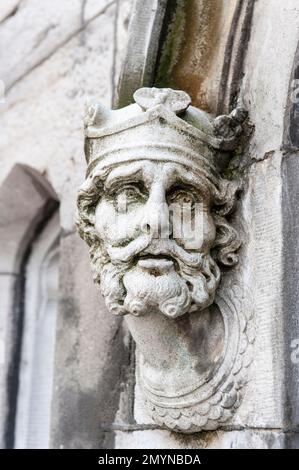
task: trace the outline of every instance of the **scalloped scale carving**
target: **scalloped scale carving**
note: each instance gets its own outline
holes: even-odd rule
[[[225,324],[231,328],[226,330],[226,344],[232,337],[236,346],[233,351],[228,350],[216,375],[212,377],[210,381],[198,389],[188,398],[190,401],[198,399],[195,404],[177,409],[172,406],[172,399],[170,398],[167,405],[159,406],[159,397],[155,396],[155,404],[148,389],[139,377],[149,413],[155,422],[172,430],[185,433],[190,433],[217,429],[229,421],[240,404],[244,393],[244,386],[248,380],[248,369],[253,359],[252,347],[255,337],[255,332],[253,320],[253,303],[250,295],[247,291],[245,299],[240,288],[236,287],[220,290],[215,300],[219,307],[224,319]],[[201,389],[209,385],[210,393],[204,400],[200,401]]]

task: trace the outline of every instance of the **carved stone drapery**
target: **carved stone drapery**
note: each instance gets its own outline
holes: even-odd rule
[[[80,189],[78,200],[78,227],[80,235],[88,243],[95,282],[99,284],[107,305],[114,314],[125,315],[130,330],[137,345],[137,362],[138,380],[151,415],[156,422],[180,432],[194,432],[204,429],[215,429],[230,418],[240,401],[247,368],[250,363],[250,346],[254,337],[251,325],[251,309],[241,301],[242,295],[232,295],[235,287],[221,281],[221,266],[231,267],[238,262],[237,252],[240,246],[239,236],[226,218],[233,211],[238,184],[223,178],[221,174],[228,161],[231,152],[237,145],[246,113],[239,107],[229,115],[214,119],[206,113],[190,105],[190,98],[185,92],[168,89],[142,88],[134,93],[135,103],[117,111],[110,111],[98,105],[88,107],[86,119],[86,157],[88,165],[86,181]]]

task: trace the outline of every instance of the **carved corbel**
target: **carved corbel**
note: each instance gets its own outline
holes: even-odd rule
[[[78,195],[78,231],[90,248],[90,256],[95,282],[99,284],[109,310],[116,315],[124,315],[137,346],[137,372],[139,384],[151,416],[159,424],[181,432],[194,432],[205,429],[215,429],[231,418],[240,401],[249,362],[244,344],[249,344],[250,315],[232,300],[236,297],[232,288],[218,289],[221,279],[222,266],[231,267],[237,263],[240,241],[237,233],[226,218],[233,210],[238,185],[225,179],[220,175],[237,143],[247,114],[239,107],[229,115],[214,119],[205,112],[191,106],[189,97],[185,92],[168,89],[142,88],[134,93],[134,104],[113,112],[98,105],[88,107],[86,119],[86,143],[87,175]]]

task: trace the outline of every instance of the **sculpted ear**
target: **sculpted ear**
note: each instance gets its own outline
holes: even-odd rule
[[[237,253],[241,246],[241,242],[238,235],[237,231],[229,224],[225,218],[215,214],[214,219],[215,223],[217,232],[213,250],[215,254],[217,259],[222,265],[227,267],[231,267],[235,266],[238,262],[239,258]]]
[[[231,181],[222,179],[221,182],[220,189],[215,195],[215,213],[221,216],[225,216],[228,215],[234,211],[237,199],[237,196],[243,189],[241,181]]]

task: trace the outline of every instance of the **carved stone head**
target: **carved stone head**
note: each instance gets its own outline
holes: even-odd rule
[[[110,311],[118,315],[130,314],[138,318],[131,329],[138,345],[142,317],[153,318],[156,326],[158,316],[169,322],[185,315],[197,316],[213,304],[221,275],[221,266],[233,266],[238,260],[236,253],[240,245],[237,234],[226,219],[234,207],[237,185],[222,178],[221,172],[242,130],[241,125],[246,116],[239,108],[229,115],[214,119],[206,113],[191,106],[189,97],[185,92],[168,89],[142,88],[134,93],[135,103],[125,108],[114,111],[107,110],[98,105],[88,108],[86,120],[86,141],[87,177],[79,192],[78,203],[79,216],[78,227],[80,235],[90,245],[90,257],[96,283],[100,284],[102,294]],[[159,365],[144,350],[142,362],[152,368]]]

